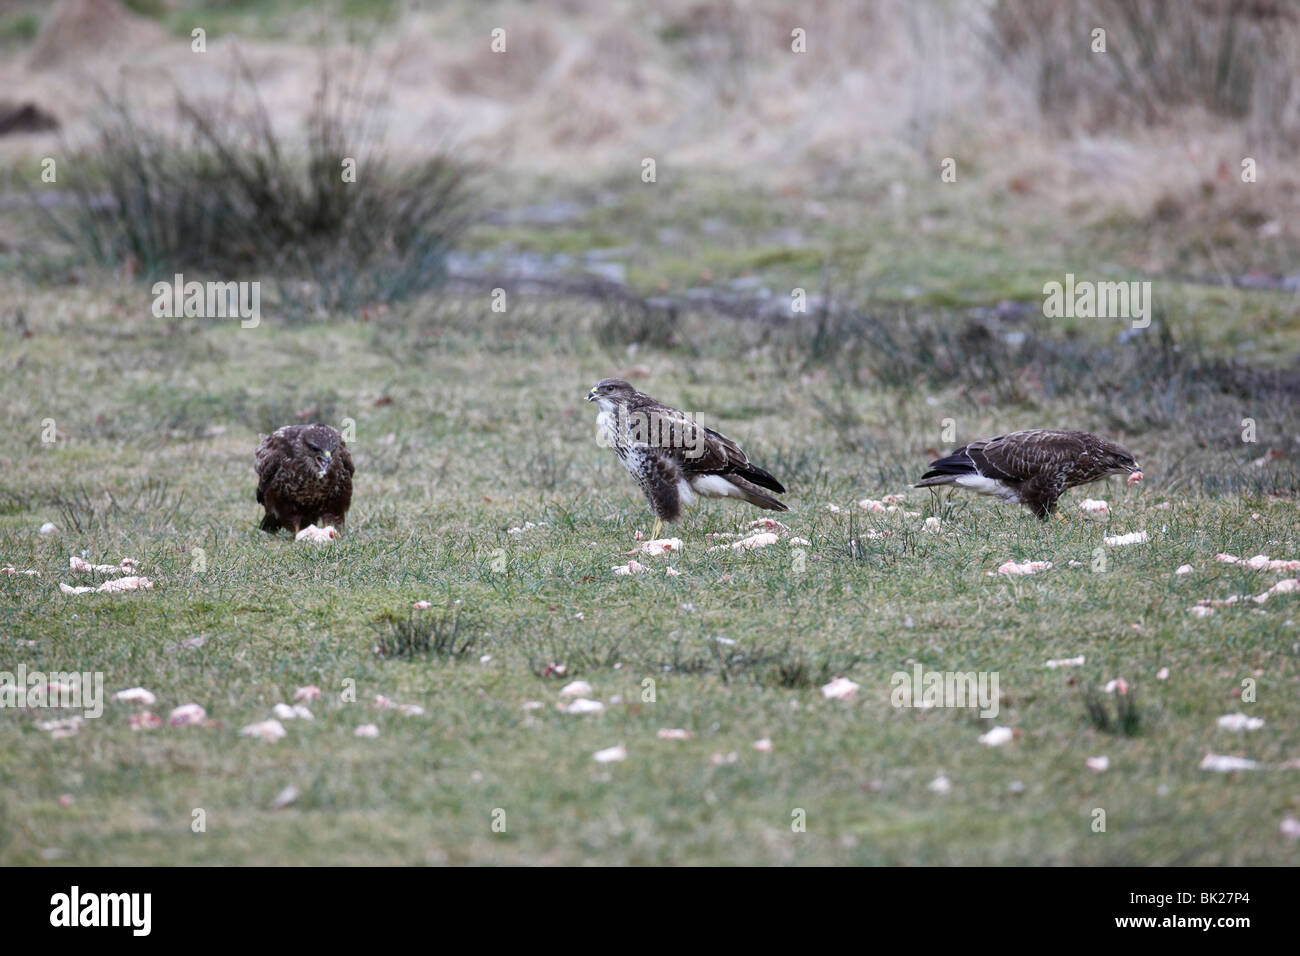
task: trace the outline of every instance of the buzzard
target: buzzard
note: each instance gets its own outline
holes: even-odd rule
[[[282,526],[294,534],[310,524],[331,525],[342,533],[352,494],[353,461],[341,436],[334,428],[320,424],[284,426],[262,440],[255,453],[255,469],[259,479],[255,500],[266,508],[260,529],[275,534]]]
[[[1039,518],[1045,520],[1055,511],[1058,498],[1066,489],[1117,474],[1129,475],[1130,485],[1142,479],[1142,473],[1132,453],[1123,446],[1083,431],[1031,429],[975,441],[934,462],[915,487],[929,487],[953,484],[979,493],[1026,505]]]
[[[701,426],[682,411],[661,404],[621,379],[603,379],[590,389],[586,399],[597,403],[600,410],[596,420],[603,439],[614,451],[625,468],[640,485],[656,518],[651,538],[658,538],[664,521],[674,521],[680,516],[682,507],[692,503],[696,495],[707,497],[735,497],[765,510],[788,511],[787,506],[762,489],[784,494],[785,488],[770,473],[753,464],[737,444],[718,432]]]

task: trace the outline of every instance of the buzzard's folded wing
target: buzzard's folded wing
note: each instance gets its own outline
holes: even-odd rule
[[[783,494],[786,490],[774,476],[750,462],[746,454],[734,441],[717,431],[700,425],[676,410],[663,408],[659,410],[660,418],[671,422],[675,431],[683,439],[663,449],[686,475],[737,475],[760,487]]]
[[[933,462],[923,479],[971,474],[1004,481],[1026,481],[1043,472],[1057,472],[1078,462],[1088,449],[1087,442],[1079,434],[1045,430],[1025,430],[977,441],[957,450],[951,455]]]
[[[1018,460],[1007,452],[1006,446],[999,443],[1008,436],[1001,436],[993,439],[977,441],[958,449],[950,455],[932,462],[929,470],[921,478],[926,479],[976,474],[981,476],[1004,481],[1022,480],[1026,476]]]
[[[264,491],[274,478],[288,450],[288,440],[276,434],[272,434],[263,439],[255,453],[255,470],[259,479],[256,494],[256,501],[260,504],[264,503]]]
[[[1048,473],[1062,473],[1078,467],[1089,460],[1089,436],[1085,433],[1037,429],[1011,433],[991,439],[984,450],[985,457],[996,467],[1024,479]]]

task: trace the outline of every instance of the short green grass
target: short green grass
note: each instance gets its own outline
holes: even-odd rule
[[[847,180],[783,190],[746,179],[740,188],[719,173],[676,173],[655,184],[642,184],[631,175],[605,177],[580,185],[554,179],[507,182],[490,174],[484,179],[490,195],[510,198],[509,211],[544,196],[549,204],[579,210],[558,222],[526,220],[478,226],[464,244],[486,270],[494,261],[508,268],[514,256],[531,255],[574,274],[588,265],[583,253],[604,250],[600,261],[622,263],[629,287],[645,296],[709,286],[724,289],[735,280],[757,280],[773,294],[788,299],[794,287],[813,295],[854,296],[887,308],[900,305],[956,310],[990,306],[1006,299],[1041,307],[1045,281],[1065,282],[1066,273],[1094,281],[1151,281],[1156,322],[1174,322],[1183,338],[1194,337],[1226,355],[1241,355],[1260,365],[1291,363],[1300,334],[1300,312],[1292,295],[1226,288],[1210,283],[1256,270],[1278,277],[1293,271],[1286,263],[1300,252],[1289,239],[1260,243],[1230,217],[1220,216],[1220,237],[1207,242],[1201,220],[1216,215],[1216,208],[1199,209],[1180,224],[1153,222],[1119,211],[1110,216],[1052,209],[1040,199],[998,194],[981,181],[937,186],[912,165],[888,174],[862,172]],[[1114,335],[1117,327],[1093,320],[1067,319],[1054,331],[1101,341]],[[890,185],[907,184],[901,197],[891,196]],[[1161,272],[1150,271],[1152,260],[1168,264]]]
[[[1059,519],[1041,525],[1022,510],[908,490],[953,417],[960,438],[1034,424],[1109,428],[1075,396],[1026,391],[1009,405],[967,388],[889,388],[804,362],[785,333],[751,322],[687,315],[672,346],[618,342],[600,302],[515,296],[506,314],[492,313],[488,295],[433,296],[365,322],[355,315],[289,326],[269,309],[257,330],[218,320],[154,320],[149,289],[91,274],[82,286],[41,285],[9,275],[0,362],[0,562],[41,576],[0,575],[0,669],[103,671],[107,693],[141,684],[156,694],[159,715],[190,701],[206,707],[211,726],[129,730],[134,705],[109,702],[103,715],[62,740],[36,728],[47,712],[0,711],[0,860],[5,864],[501,863],[1280,864],[1295,860],[1277,825],[1295,812],[1298,727],[1296,594],[1193,618],[1195,601],[1261,591],[1279,577],[1216,564],[1216,552],[1300,558],[1296,499],[1269,496],[1250,460],[1296,431],[1295,405],[1240,409],[1268,423],[1257,445],[1241,445],[1235,420],[1217,423],[1204,449],[1193,426],[1123,433],[1148,475],[1135,490],[1118,482],[1068,494]],[[683,554],[645,559],[647,574],[614,576],[651,520],[631,481],[594,438],[594,410],[581,400],[592,381],[635,365],[653,373],[639,385],[730,434],[789,485],[789,531],[777,545],[747,554],[708,550],[761,514],[730,503],[708,503],[682,521]],[[317,548],[258,532],[251,456],[259,434],[300,414],[355,428],[356,493],[346,538]],[[894,709],[890,676],[917,663],[934,670],[998,672],[1002,701],[996,721],[959,709]],[[450,608],[475,640],[463,655],[381,659],[373,650],[403,620],[435,620]],[[1134,736],[1102,732],[1088,719],[1084,690],[1122,676],[1137,697],[1141,725]],[[70,555],[100,563],[135,558],[153,591],[68,596],[56,586],[99,579],[68,570]],[[323,689],[311,721],[285,721],[288,737],[272,745],[237,735],[307,683]],[[562,685],[587,679],[606,712],[576,717],[557,712]],[[1265,767],[1227,776],[1197,769],[1206,752],[1251,756]],[[868,514],[855,501],[905,491],[913,516]],[[1053,570],[1021,579],[987,575],[1006,559],[1054,561]],[[1239,710],[1267,720],[1263,729],[1241,736],[1216,729],[1215,717]],[[1147,530],[1149,544],[1104,550],[1105,571],[1093,570],[1103,535]],[[1086,494],[1110,500],[1109,522],[1084,521],[1074,506]],[[824,700],[819,686],[842,675],[861,685],[852,701]],[[1020,731],[1000,749],[976,742],[995,723]],[[1224,305],[1198,322],[1242,310],[1246,295],[1216,290]],[[421,717],[376,708],[375,694],[425,708]],[[591,755],[619,744],[628,759],[601,765]],[[287,785],[301,793],[285,810],[268,806]],[[1046,660],[1078,655],[1085,666],[1048,670]],[[1254,704],[1233,696],[1247,678],[1257,683]],[[660,728],[688,729],[688,741],[657,739]],[[1111,769],[1093,773],[1084,760],[1105,755]],[[58,441],[41,443],[45,419],[53,419]],[[353,736],[374,722],[378,739]],[[928,789],[943,774],[951,792]]]

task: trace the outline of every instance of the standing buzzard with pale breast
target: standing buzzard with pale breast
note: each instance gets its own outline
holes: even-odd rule
[[[1059,497],[1066,489],[1118,474],[1129,475],[1129,485],[1142,480],[1142,473],[1132,453],[1122,445],[1083,431],[1034,429],[1015,432],[973,442],[934,462],[915,487],[954,485],[1012,502],[1023,504],[1044,521],[1055,511]]]
[[[333,428],[322,424],[284,426],[262,440],[255,453],[255,469],[259,479],[255,499],[266,508],[260,529],[274,534],[283,527],[295,535],[309,525],[332,526],[341,533],[351,501],[354,466],[349,452],[339,432]]]
[[[766,510],[787,511],[788,507],[767,492],[785,493],[783,485],[765,470],[751,463],[741,448],[721,433],[704,427],[679,410],[662,404],[621,379],[603,379],[591,388],[586,398],[600,407],[597,421],[603,441],[611,447],[625,468],[639,484],[656,518],[651,538],[657,538],[665,521],[674,522],[697,495],[710,498],[734,497]]]

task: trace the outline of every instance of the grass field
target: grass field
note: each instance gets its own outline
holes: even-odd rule
[[[1300,560],[1300,297],[1295,62],[1300,32],[1285,5],[1198,4],[1191,13],[1124,1],[810,4],[586,0],[561,4],[284,0],[18,3],[0,17],[0,118],[27,103],[61,125],[0,133],[0,570],[0,674],[97,672],[108,696],[101,716],[65,724],[51,708],[0,706],[0,865],[265,864],[1294,864],[1300,841],[1300,590],[1251,601],[1296,574],[1216,560],[1218,554]],[[615,375],[731,436],[789,489],[776,543],[749,552],[728,547],[769,512],[710,501],[668,530],[685,548],[618,575],[653,522],[642,496],[597,435],[588,388]],[[931,459],[972,439],[1033,426],[1090,429],[1134,450],[1146,479],[1071,490],[1048,523],[1017,507],[912,489]],[[319,546],[261,533],[252,457],[260,435],[301,420],[342,428],[358,468],[346,536]],[[151,281],[176,270],[190,279],[262,282],[262,321],[155,316]],[[1152,323],[1046,316],[1045,282],[1151,281]],[[916,669],[997,678],[998,708],[895,706],[895,676]],[[308,687],[321,691],[275,742],[242,735]],[[153,587],[120,593],[65,593],[118,578],[71,565],[134,564]],[[1216,773],[1206,755],[1253,760],[1250,769]],[[1008,561],[1053,564],[1026,577],[996,573]],[[600,713],[569,713],[578,680]],[[1110,32],[1106,55],[1082,41],[1100,23]],[[137,686],[157,697],[147,706],[110,697]],[[204,708],[194,726],[167,722],[185,704]],[[1085,496],[1109,501],[1101,521],[1079,511]],[[1217,723],[1233,713],[1264,722],[1238,732]],[[121,81],[91,97],[87,74]]]
[[[1133,388],[1095,378],[1085,390],[1025,377],[1007,400],[993,378],[888,384],[836,360],[837,351],[786,324],[690,312],[631,351],[626,314],[600,298],[514,294],[506,314],[491,312],[488,290],[431,296],[363,321],[353,315],[289,324],[269,310],[256,330],[221,320],[152,318],[148,286],[98,275],[76,288],[9,276],[4,358],[0,561],[41,575],[0,575],[5,669],[103,671],[107,694],[140,684],[157,695],[156,713],[195,701],[207,711],[207,725],[131,730],[136,705],[113,701],[69,737],[38,729],[50,712],[0,711],[0,859],[7,863],[808,863],[1281,864],[1295,857],[1278,824],[1297,811],[1296,595],[1191,615],[1197,600],[1260,593],[1283,576],[1215,562],[1216,552],[1291,558],[1300,553],[1293,464],[1250,464],[1297,428],[1296,407],[1262,371],[1236,388],[1203,387],[1222,345],[1174,369],[1151,337],[1106,360],[1140,379]],[[615,576],[650,518],[634,485],[594,439],[594,411],[581,400],[595,379],[629,369],[641,387],[731,434],[791,489],[782,540],[757,552],[710,551],[760,515],[739,505],[709,503],[682,522],[683,553],[642,559],[648,573]],[[1040,524],[1023,510],[911,490],[950,416],[960,439],[1031,424],[1088,427],[1116,434],[1138,453],[1147,480],[1086,489],[1112,505],[1108,522],[1085,520],[1069,493],[1058,519]],[[356,495],[346,537],[319,548],[258,532],[251,455],[259,434],[302,417],[355,427]],[[927,670],[998,673],[1002,710],[986,721],[969,708],[893,708],[891,676],[917,663]],[[101,564],[133,558],[153,590],[67,596],[56,586],[104,580],[68,567],[73,554]],[[238,736],[306,684],[324,693],[276,744]],[[1278,306],[1262,294],[1219,289],[1194,320],[1210,337],[1233,316]],[[1139,719],[1134,733],[1102,728],[1087,700],[1118,713],[1104,683],[1126,680]],[[562,714],[560,688],[588,680],[603,714]],[[1207,752],[1251,757],[1261,768],[1228,775],[1198,769]],[[1053,569],[1026,578],[988,575],[1007,559],[1053,561]],[[1216,728],[1216,717],[1238,711],[1266,720],[1245,736]],[[867,512],[856,501],[905,492],[908,514]],[[839,676],[861,685],[852,700],[825,700],[819,688]],[[976,739],[996,724],[1018,731],[1010,744],[988,748]],[[920,307],[900,329],[966,314]],[[1107,549],[1102,537],[1143,530],[1148,543]],[[421,649],[419,639],[456,621],[457,638]],[[1259,418],[1259,443],[1241,443],[1239,418]],[[375,695],[424,708],[421,716],[375,706]],[[621,744],[626,761],[598,764],[592,754]],[[1031,318],[1030,339],[1069,343]],[[268,806],[289,785],[300,793],[286,809]],[[1086,664],[1049,670],[1047,660],[1079,655]],[[1248,677],[1257,683],[1255,703],[1234,696]],[[659,739],[659,729],[687,729],[689,740]],[[41,442],[45,419],[54,419],[57,441]],[[1160,410],[1172,401],[1185,428]]]

